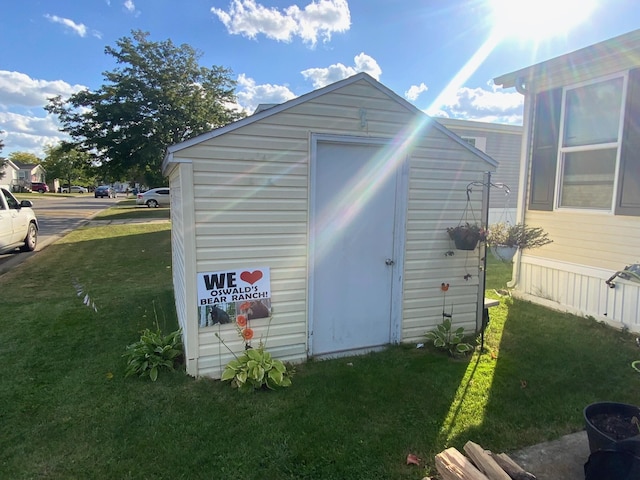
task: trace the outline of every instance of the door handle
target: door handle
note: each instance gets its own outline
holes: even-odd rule
[[[388,258],[385,260],[385,264],[388,266],[391,266],[395,264],[395,263],[392,259]]]

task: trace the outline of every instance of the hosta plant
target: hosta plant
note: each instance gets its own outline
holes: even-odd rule
[[[160,370],[165,369],[172,371],[175,369],[175,365],[182,352],[182,338],[180,329],[167,335],[163,335],[159,328],[155,330],[151,330],[147,328],[143,331],[139,340],[126,347],[126,351],[123,356],[127,358],[127,365],[125,373],[126,377],[134,375],[138,375],[142,377],[148,376],[152,381],[156,381]]]
[[[217,333],[215,335],[219,340],[231,353],[235,357],[226,366],[221,375],[221,381],[230,381],[232,386],[241,391],[246,392],[265,388],[273,390],[278,388],[291,386],[292,367],[288,367],[281,360],[275,359],[266,350],[266,341],[260,341],[257,348],[252,347],[251,342],[254,334],[253,329],[249,328],[248,323],[249,315],[245,313],[250,307],[244,304],[239,307],[240,313],[236,318],[236,329],[238,334],[244,341],[244,352],[237,356]],[[267,339],[271,321],[273,317],[269,317],[269,322],[266,337]]]
[[[437,348],[445,350],[452,356],[463,355],[472,351],[474,347],[470,343],[463,342],[464,338],[464,328],[460,327],[455,330],[452,329],[452,323],[451,318],[446,317],[440,325],[437,325],[436,329],[427,333],[426,337]]]
[[[287,387],[291,385],[291,373],[283,362],[277,359],[273,359],[270,353],[262,347],[248,349],[242,354],[229,362],[226,366],[221,377],[221,381],[230,381],[233,387],[238,388],[239,391],[250,391],[263,388],[276,389],[280,387]]]

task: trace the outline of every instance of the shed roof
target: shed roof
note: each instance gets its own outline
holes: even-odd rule
[[[640,29],[627,33],[549,60],[494,78],[494,83],[505,88],[515,87],[517,88],[524,87],[528,89],[533,86],[536,91],[577,82],[587,79],[631,68],[640,65]]]
[[[173,155],[177,152],[216,137],[243,127],[301,104],[359,81],[365,81],[402,106],[411,114],[418,115],[430,120],[432,126],[453,140],[471,151],[492,167],[499,165],[495,160],[471,145],[427,115],[416,107],[376,80],[366,73],[362,72],[324,87],[300,96],[281,104],[275,105],[270,105],[266,108],[256,110],[254,114],[245,118],[182,142],[168,147],[162,166],[162,171],[166,174],[169,165],[173,163]]]

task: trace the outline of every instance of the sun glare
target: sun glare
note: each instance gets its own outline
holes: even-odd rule
[[[596,0],[490,0],[492,11],[492,20],[494,33],[500,37],[516,37],[524,40],[528,39],[538,41],[567,33],[574,27],[586,20],[596,7]]]

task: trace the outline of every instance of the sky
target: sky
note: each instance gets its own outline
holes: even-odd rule
[[[64,99],[82,89],[95,90],[106,84],[103,73],[117,68],[113,58],[104,53],[106,46],[116,47],[116,40],[130,36],[133,29],[148,32],[150,42],[170,40],[176,45],[187,44],[201,52],[200,66],[228,68],[237,84],[236,92],[238,107],[251,114],[259,103],[281,103],[362,71],[367,73],[429,115],[505,124],[522,124],[523,97],[513,90],[495,87],[493,78],[640,28],[640,2],[636,0],[81,0],[12,0],[2,5],[0,72],[0,136],[4,143],[3,156],[17,151],[33,153],[43,159],[45,147],[67,138],[59,129],[57,118],[43,110],[48,98],[61,94]]]

